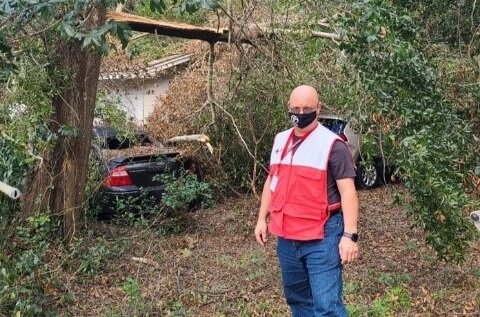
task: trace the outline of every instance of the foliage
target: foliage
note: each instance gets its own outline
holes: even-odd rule
[[[25,179],[41,161],[40,157],[42,152],[50,148],[56,137],[49,130],[45,121],[51,110],[49,99],[52,89],[45,70],[38,64],[44,61],[39,57],[35,58],[29,57],[23,60],[20,69],[10,77],[10,81],[1,83],[0,104],[0,180],[23,191],[25,190]],[[19,210],[19,201],[12,201],[0,193],[0,233],[7,228],[11,220]],[[32,73],[36,74],[36,80],[31,80]],[[0,234],[0,244],[5,236]]]
[[[49,132],[45,124],[45,118],[51,113],[50,99],[53,89],[46,72],[38,63],[43,62],[40,58],[36,59],[29,57],[24,60],[19,71],[12,76],[8,82],[0,84],[3,91],[0,95],[0,132],[2,136],[0,150],[3,151],[0,160],[0,177],[16,186],[21,186],[26,166],[35,159],[27,152],[38,153],[47,146],[55,138]],[[31,74],[36,74],[36,80],[32,80]]]
[[[106,270],[110,261],[123,253],[125,246],[125,242],[122,240],[115,244],[110,243],[103,237],[92,238],[93,233],[89,232],[88,234],[81,238],[74,241],[69,248],[68,255],[63,264],[63,268],[76,270],[74,274],[80,274],[86,277],[90,276],[93,277]]]
[[[28,316],[38,316],[39,314],[47,312],[45,302],[46,297],[43,292],[43,285],[42,278],[46,278],[47,272],[45,261],[45,256],[50,244],[48,240],[49,234],[54,228],[51,222],[50,216],[45,214],[39,214],[29,218],[26,225],[21,227],[16,227],[17,246],[12,246],[2,245],[2,252],[0,252],[0,313],[9,313]]]
[[[140,3],[135,6],[134,11],[135,13],[149,18],[182,22],[198,25],[201,25],[207,21],[207,14],[209,10],[215,9],[217,5],[215,1],[205,0],[201,1],[197,0],[177,1],[179,0],[166,0],[164,3],[164,9],[160,11],[154,11],[150,9],[151,0],[144,3]]]
[[[141,227],[148,224],[148,219],[154,216],[162,215],[163,213],[162,208],[156,200],[148,195],[145,191],[142,191],[140,195],[136,197],[131,196],[125,197],[117,197],[113,203],[113,209],[115,212],[115,217],[117,222],[133,225],[137,227]]]
[[[196,100],[186,99],[190,96],[198,94],[192,82],[199,83],[198,76],[205,76],[205,69],[202,74],[191,75],[196,69],[185,76],[184,82],[174,83],[171,96],[164,104],[179,113],[182,103],[195,103],[196,108],[174,118],[169,114],[169,121],[152,121],[158,127],[181,127],[189,123],[184,119],[193,113],[201,112],[202,116],[192,116],[194,127],[186,131],[177,129],[176,134],[207,130],[218,151],[222,167],[228,177],[229,184],[240,190],[247,190],[261,183],[265,174],[262,166],[267,166],[273,139],[276,133],[289,127],[286,114],[288,95],[293,87],[301,83],[310,83],[320,90],[323,101],[330,107],[338,104],[338,111],[342,113],[344,100],[355,97],[355,87],[350,87],[343,74],[334,71],[339,68],[334,61],[341,55],[334,51],[335,45],[327,41],[319,39],[311,40],[304,34],[291,37],[274,38],[272,43],[259,42],[255,44],[262,48],[252,52],[238,52],[223,48],[216,51],[216,64],[214,81],[215,93],[219,105],[211,105],[215,112],[216,120],[213,124],[209,105],[203,105]],[[319,58],[323,60],[320,72],[318,62]],[[211,162],[211,155],[205,159]],[[349,93],[341,94],[346,89]],[[185,85],[189,87],[187,91]]]
[[[399,287],[393,287],[387,289],[386,293],[382,296],[375,299],[370,307],[357,306],[353,305],[347,305],[349,316],[355,317],[366,316],[378,317],[391,316],[397,315],[401,312],[407,311],[411,304],[411,297],[407,290],[403,288]]]
[[[59,223],[54,223],[50,214],[36,214],[28,219],[24,225],[16,228],[10,234],[14,236],[14,243],[0,245],[0,302],[0,314],[15,316],[45,316],[54,315],[51,290],[64,287],[58,285],[59,272],[66,272],[74,276],[79,274],[83,277],[93,277],[104,271],[108,266],[109,261],[118,256],[123,252],[126,242],[121,239],[112,244],[102,237],[91,239],[92,231],[84,238],[73,241],[68,250],[64,248],[53,239],[54,234],[58,235],[59,229]],[[63,300],[67,302],[72,300],[72,294],[68,288]],[[61,260],[60,265],[54,260]]]
[[[146,61],[150,61],[163,58],[164,57],[178,53],[179,50],[181,50],[181,46],[184,42],[182,40],[170,37],[162,36],[158,35],[149,35],[136,40],[131,42],[127,48],[127,53],[129,54],[129,58],[131,59],[137,56],[141,58]]]
[[[357,2],[349,14],[344,14],[340,20],[345,40],[341,46],[349,56],[352,62],[358,70],[367,98],[360,111],[362,133],[374,135],[377,145],[382,147],[383,151],[392,155],[394,161],[412,196],[410,213],[416,221],[417,225],[425,229],[428,235],[427,240],[435,249],[441,258],[460,260],[475,235],[474,229],[465,216],[472,202],[464,190],[463,183],[467,176],[473,172],[476,143],[467,115],[454,105],[445,101],[437,79],[436,71],[426,57],[417,47],[416,29],[413,18],[405,11],[396,8],[388,1],[376,0]]]
[[[128,301],[130,306],[137,305],[142,300],[140,288],[138,281],[128,276],[125,282],[122,287],[122,291],[126,293],[129,297]]]
[[[202,208],[210,207],[213,203],[213,190],[209,184],[200,180],[199,179],[198,175],[191,173],[188,171],[181,170],[179,175],[170,175],[166,174],[157,176],[156,177],[161,179],[165,186],[164,192],[162,196],[162,202],[165,206],[174,210],[183,209],[191,207],[195,204],[200,204]]]
[[[480,24],[480,15],[477,4],[475,0],[451,1],[403,0],[394,0],[393,3],[398,6],[406,9],[413,14],[421,26],[419,30],[423,44],[433,43],[446,44],[459,52],[464,52],[470,55],[479,55],[480,43],[477,32]]]

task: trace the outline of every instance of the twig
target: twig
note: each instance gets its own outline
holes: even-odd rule
[[[219,104],[215,102],[215,105],[219,107],[230,119],[234,127],[238,137],[239,137],[247,152],[251,157],[253,159],[263,168],[265,172],[268,172],[267,168],[253,155],[249,148],[240,131],[235,121],[235,119],[232,114],[231,114],[224,108]]]
[[[232,8],[232,3],[231,5],[232,0],[228,0],[227,7],[228,13],[229,15],[228,20],[229,18],[228,27],[228,32],[229,30],[228,39],[228,44],[231,44],[232,38],[233,29]]]
[[[143,33],[136,35],[130,38],[129,41],[130,42],[136,40],[137,40],[146,36],[150,35],[152,33]]]
[[[61,20],[57,20],[45,28],[36,32],[35,32],[21,36],[18,37],[11,41],[13,43],[17,43],[22,40],[26,38],[32,37],[37,35],[42,34],[54,27],[61,22],[59,21]]]

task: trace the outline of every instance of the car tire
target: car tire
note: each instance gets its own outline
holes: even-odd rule
[[[184,170],[189,173],[195,174],[196,175],[198,180],[200,181],[203,179],[203,175],[201,167],[199,163],[199,162],[196,161],[192,159],[188,159],[184,162],[183,166]]]
[[[383,168],[380,167],[378,163],[374,162],[369,162],[359,161],[357,165],[355,181],[356,186],[361,189],[372,189],[378,187],[382,182]]]
[[[377,170],[380,176],[381,185],[382,184],[387,185],[391,183],[392,181],[392,176],[394,171],[392,167],[387,164],[384,169],[384,164],[382,158],[378,159],[376,164],[377,166]]]

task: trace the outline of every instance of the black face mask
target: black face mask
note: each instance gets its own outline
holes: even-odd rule
[[[317,116],[317,112],[316,111],[306,114],[298,114],[290,112],[288,112],[288,113],[290,120],[294,126],[299,128],[302,129],[306,127],[310,124],[315,120]]]

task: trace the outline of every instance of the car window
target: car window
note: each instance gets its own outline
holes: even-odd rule
[[[110,127],[94,127],[93,130],[94,138],[94,142],[99,146],[104,149],[108,149],[112,150],[119,149],[126,149],[135,146],[145,146],[152,145],[153,143],[150,137],[146,135],[143,131],[137,131],[133,137],[129,138],[118,138],[117,131]]]
[[[320,118],[320,122],[323,123],[321,124],[336,134],[339,134],[343,132],[346,126],[346,122],[340,119],[336,119]]]
[[[127,139],[120,140],[114,137],[110,138],[107,138],[107,140],[105,148],[112,149],[125,149],[130,147],[131,146],[131,142]]]
[[[136,135],[136,145],[142,145],[140,146],[148,145],[152,144],[152,142],[149,137],[145,134],[144,133],[140,133]]]

